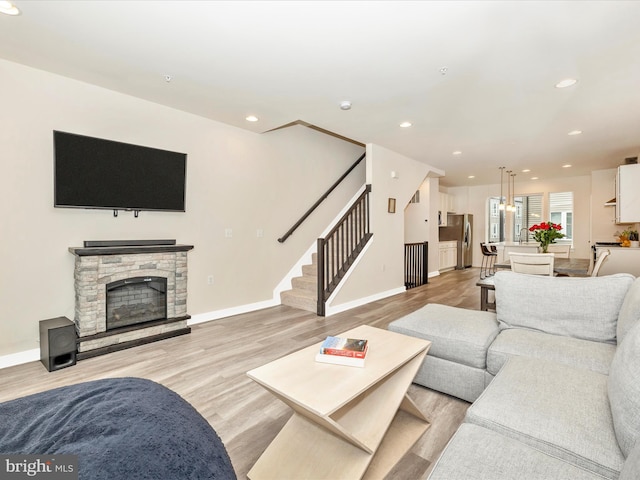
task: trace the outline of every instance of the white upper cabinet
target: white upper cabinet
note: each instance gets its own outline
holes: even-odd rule
[[[635,223],[640,222],[640,165],[635,164],[623,165],[618,167],[616,182],[616,223]]]
[[[455,213],[455,197],[454,195],[442,192],[439,192],[439,209],[443,214],[450,213]]]

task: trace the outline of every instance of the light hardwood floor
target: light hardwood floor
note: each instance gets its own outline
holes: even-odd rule
[[[480,269],[447,272],[430,280],[430,284],[326,318],[289,307],[281,306],[195,325],[190,334],[82,361],[76,365],[56,372],[48,372],[39,361],[0,370],[0,402],[57,387],[102,378],[125,377],[142,377],[158,382],[177,392],[197,409],[210,423],[224,442],[239,479],[245,479],[248,471],[291,415],[291,410],[246,376],[247,371],[323,339],[363,324],[384,328],[391,322],[429,303],[438,303],[477,310],[480,306],[480,289],[475,285]],[[416,385],[411,385],[409,394],[433,423],[428,431],[386,478],[408,480],[425,478],[432,464],[462,421],[469,403]]]

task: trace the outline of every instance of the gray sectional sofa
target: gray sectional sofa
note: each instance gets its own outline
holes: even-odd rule
[[[531,276],[505,271],[495,275],[496,312],[482,312],[431,304],[389,325],[390,330],[431,340],[432,346],[414,381],[427,387],[473,402],[462,424],[439,458],[430,475],[430,480],[487,479],[640,479],[640,280],[626,274],[589,278]]]

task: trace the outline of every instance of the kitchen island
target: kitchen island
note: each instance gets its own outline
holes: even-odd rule
[[[599,276],[608,275],[618,273],[629,273],[640,278],[640,248],[636,248],[615,246],[596,246],[596,256],[603,250],[608,250],[611,252],[602,265],[599,272]]]
[[[488,244],[496,247],[497,251],[497,263],[502,263],[509,260],[509,253],[538,253],[538,249],[539,245],[537,242],[525,242],[521,243],[517,242],[502,242],[500,243],[496,243]]]

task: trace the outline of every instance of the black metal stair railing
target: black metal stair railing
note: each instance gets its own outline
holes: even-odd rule
[[[404,245],[404,261],[405,265],[404,272],[404,277],[405,287],[409,289],[423,285],[428,283],[428,242],[421,242],[417,243],[408,243]]]
[[[366,244],[372,236],[369,223],[369,194],[371,190],[371,185],[367,185],[363,192],[336,225],[325,237],[317,239],[317,270],[318,274],[317,315],[325,316],[325,306],[328,299]]]

